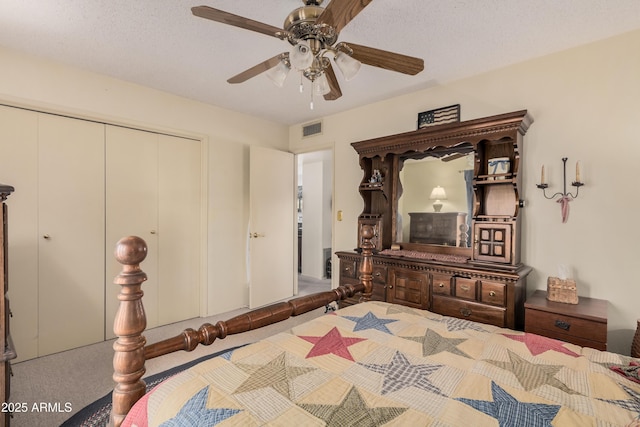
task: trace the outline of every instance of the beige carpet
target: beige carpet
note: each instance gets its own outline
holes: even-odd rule
[[[26,404],[26,412],[15,413],[10,425],[16,427],[48,427],[57,426],[87,405],[100,398],[111,391],[114,385],[112,378],[113,340],[22,362],[12,365],[13,375],[11,382],[10,402]],[[198,358],[228,348],[257,341],[264,337],[289,329],[296,325],[323,314],[325,309],[321,308],[316,310],[258,330],[231,336],[216,342],[209,347],[200,346],[192,352],[179,352],[148,361],[146,376],[155,374]],[[149,343],[181,333],[186,328],[197,328],[204,323],[213,323],[244,313],[248,309],[239,309],[231,312],[204,318],[198,318],[145,331],[145,335]],[[299,282],[299,296],[330,289],[330,281],[311,279],[300,277]],[[37,411],[43,402],[49,411]]]

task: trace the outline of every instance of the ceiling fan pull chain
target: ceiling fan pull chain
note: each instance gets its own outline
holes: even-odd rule
[[[314,103],[313,98],[314,92],[313,87],[311,91],[310,90],[311,95],[310,102],[310,110],[313,110],[314,108]]]

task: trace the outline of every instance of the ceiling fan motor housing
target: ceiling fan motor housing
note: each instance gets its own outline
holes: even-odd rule
[[[296,45],[299,40],[308,40],[315,56],[321,49],[332,46],[337,41],[338,33],[333,27],[326,25],[316,25],[315,22],[325,9],[314,5],[308,5],[299,8],[290,13],[284,21],[283,28],[292,35],[287,39],[292,45]],[[306,2],[309,3],[322,3],[320,2]]]

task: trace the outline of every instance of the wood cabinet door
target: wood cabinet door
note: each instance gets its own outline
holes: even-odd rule
[[[512,223],[490,223],[476,222],[474,225],[474,237],[473,254],[475,260],[503,263],[510,263],[512,259]]]
[[[398,268],[391,268],[389,271],[389,281],[386,294],[387,302],[399,304],[422,309],[427,309],[429,305],[428,278],[428,273],[409,270]]]

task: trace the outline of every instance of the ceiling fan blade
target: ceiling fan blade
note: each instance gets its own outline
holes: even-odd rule
[[[329,82],[330,92],[324,95],[324,99],[328,101],[335,100],[341,97],[342,93],[337,79],[334,71],[330,63],[329,65],[324,71],[328,81]]]
[[[334,28],[338,33],[345,26],[373,0],[331,0],[329,4],[317,19],[315,24],[325,24]]]
[[[197,6],[191,8],[193,15],[200,17],[245,29],[276,37],[276,33],[284,31],[279,28],[240,16],[206,6]]]
[[[455,154],[451,154],[440,159],[440,160],[444,162],[448,162],[454,160],[464,157],[465,157],[469,154],[467,153],[453,153]]]
[[[244,82],[276,66],[281,60],[283,54],[279,54],[242,72],[234,76],[227,80],[228,83],[235,84]]]
[[[423,59],[417,58],[383,50],[359,45],[350,43],[346,43],[353,51],[352,57],[364,64],[402,73],[412,75],[416,75],[424,69],[424,63]]]

